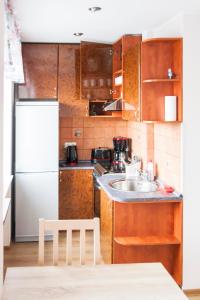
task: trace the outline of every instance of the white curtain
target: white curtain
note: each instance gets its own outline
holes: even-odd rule
[[[5,21],[5,76],[12,81],[18,83],[24,83],[23,63],[22,60],[21,43],[19,27],[18,27],[11,0],[2,0],[4,1]]]

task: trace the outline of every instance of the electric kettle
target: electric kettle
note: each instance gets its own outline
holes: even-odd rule
[[[64,145],[66,161],[67,164],[71,165],[75,165],[79,162],[78,161],[77,146],[75,142],[66,142]]]

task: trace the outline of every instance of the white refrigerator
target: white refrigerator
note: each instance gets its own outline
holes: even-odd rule
[[[59,145],[58,147],[59,118],[58,116],[59,110],[57,101],[45,101],[40,100],[36,101],[20,101],[16,102],[15,127],[16,125],[15,138],[15,240],[19,242],[28,241],[37,241],[39,230],[39,218],[54,219],[58,219],[58,167],[59,157],[58,153]],[[47,233],[46,239],[50,239],[51,235]]]

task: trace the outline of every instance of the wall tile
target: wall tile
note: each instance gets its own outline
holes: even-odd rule
[[[83,120],[83,124],[84,128],[89,127],[90,127],[94,128],[95,126],[95,118],[93,118],[85,117]]]
[[[74,117],[72,120],[72,127],[75,128],[83,128],[84,120],[85,119],[80,117],[78,118],[79,117]]]
[[[64,127],[60,129],[60,139],[62,140],[72,138],[72,128],[68,128]]]
[[[73,119],[69,117],[61,117],[59,121],[60,123],[60,127],[72,127],[72,121]]]

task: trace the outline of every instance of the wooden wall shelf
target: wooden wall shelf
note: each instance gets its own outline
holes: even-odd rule
[[[160,38],[151,38],[143,40],[142,43],[150,43],[154,42],[152,43],[167,42],[173,42],[180,41],[180,38],[178,37],[168,37],[164,38],[166,37],[162,37]]]
[[[120,70],[114,71],[113,74],[115,75],[123,73],[123,70],[121,68]]]
[[[149,39],[142,42],[141,53],[141,76],[142,80],[141,93],[141,121],[152,121],[165,122],[165,96],[177,96],[177,117],[176,121],[182,122],[182,38],[159,38],[157,39]],[[174,79],[167,79],[167,74],[169,67],[175,75]]]
[[[112,117],[118,118],[122,118],[122,111],[118,111],[114,112],[110,112],[109,116],[107,113],[107,115],[103,115],[89,116],[87,117],[94,118],[114,118]]]
[[[181,80],[174,78],[175,79],[170,79],[166,78],[168,79],[164,78],[166,79],[147,79],[143,80],[143,83],[149,83],[164,82],[173,82],[171,83],[175,82],[179,82]]]
[[[131,236],[125,237],[117,237],[113,240],[119,244],[125,246],[136,246],[155,245],[177,245],[181,244],[181,241],[174,236],[168,235],[170,236],[145,236],[143,237],[139,236],[135,236],[129,237]]]

